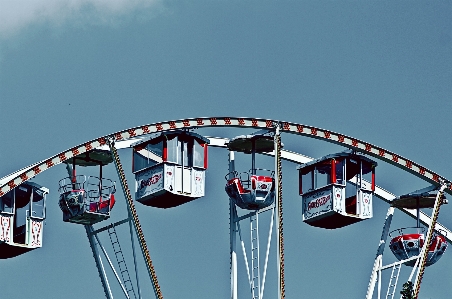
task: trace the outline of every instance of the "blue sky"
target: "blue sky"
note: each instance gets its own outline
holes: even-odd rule
[[[2,141],[0,145],[0,177],[86,141],[127,128],[166,120],[205,116],[244,116],[282,120],[320,127],[358,138],[398,153],[448,178],[452,178],[448,154],[452,132],[448,121],[452,105],[452,5],[450,1],[425,2],[421,1],[224,1],[68,0],[16,1],[0,0],[0,93]],[[229,247],[227,198],[223,178],[227,171],[227,153],[219,149],[211,149],[206,197],[175,209],[161,210],[137,206],[165,298],[229,298]],[[286,248],[286,298],[364,298],[387,205],[376,201],[374,218],[336,231],[326,231],[308,226],[301,221],[301,205],[297,192],[295,164],[284,163],[284,188]],[[0,288],[4,298],[57,298],[102,297],[102,291],[83,227],[63,222],[57,203],[57,182],[66,175],[61,165],[39,176],[34,180],[50,189],[43,248],[11,260],[1,261]],[[427,269],[420,298],[449,298],[446,287],[452,279],[447,266],[452,262],[449,251],[439,263]],[[423,187],[427,184],[381,162],[377,174],[377,184],[397,195]],[[311,140],[282,136],[287,149],[317,157],[342,149]],[[243,134],[240,130],[203,130],[203,134],[227,137]],[[414,225],[414,221],[396,212],[393,227]],[[268,276],[266,291],[268,299],[276,296],[276,281]],[[438,220],[450,227],[450,206],[444,206]],[[130,170],[130,152],[120,153],[126,168]],[[118,204],[115,220],[125,216],[124,207]],[[241,279],[241,298],[247,298],[246,281]],[[113,166],[106,173],[116,180]],[[387,261],[392,261],[391,252],[386,252]],[[262,157],[262,163],[273,163]]]

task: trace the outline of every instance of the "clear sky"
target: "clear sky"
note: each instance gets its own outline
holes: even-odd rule
[[[0,177],[91,139],[131,127],[167,120],[205,116],[242,116],[276,119],[320,127],[360,139],[398,153],[450,179],[452,175],[448,155],[452,133],[449,120],[452,104],[452,1],[292,1],[62,0],[20,1],[0,0]],[[174,209],[162,210],[136,205],[165,298],[229,298],[229,236],[228,201],[223,178],[227,171],[227,152],[212,148],[207,176],[206,197]],[[284,163],[284,192],[286,260],[286,298],[364,298],[387,207],[381,200],[374,203],[374,218],[339,230],[329,231],[311,227],[301,221],[301,201],[297,193],[296,164]],[[10,260],[0,261],[0,298],[102,298],[103,292],[83,227],[63,222],[58,205],[58,180],[66,175],[64,167],[60,166],[36,177],[35,182],[50,188],[43,248]],[[426,270],[420,298],[450,298],[452,253],[447,252],[439,262]],[[426,183],[381,162],[377,170],[377,184],[398,195],[424,187]],[[282,136],[286,149],[317,157],[343,149],[303,138]],[[266,298],[276,298],[275,262],[272,258],[265,290]],[[198,130],[201,134],[231,137],[245,133],[240,130]],[[392,227],[414,226],[415,221],[396,211]],[[439,221],[452,229],[451,205],[442,207]],[[242,263],[239,298],[249,298]],[[130,151],[124,150],[121,155],[131,183]],[[125,207],[119,200],[113,219],[118,220],[125,216]],[[147,298],[152,298],[149,282],[141,275]],[[111,165],[105,174],[118,180]],[[384,262],[394,260],[388,249]],[[128,235],[125,229],[122,236],[126,246]],[[273,162],[262,157],[263,164]]]

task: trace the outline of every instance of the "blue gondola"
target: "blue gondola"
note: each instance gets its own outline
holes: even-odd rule
[[[60,192],[59,206],[63,213],[63,221],[87,225],[91,225],[110,218],[110,213],[115,203],[115,199],[114,194],[116,190],[115,184],[112,180],[102,177],[102,167],[112,162],[112,157],[109,151],[95,149],[91,151],[67,160],[68,167],[72,164],[72,169],[70,177],[63,178],[59,182],[59,194]],[[99,176],[94,176],[76,175],[76,165],[85,167],[90,166],[100,166]]]
[[[43,225],[45,218],[45,204],[46,196],[50,191],[46,188],[41,186],[33,182],[28,181],[22,184],[11,191],[0,197],[0,259],[4,259],[14,257],[37,248],[42,247],[43,233]]]
[[[248,135],[246,136],[239,136],[230,140],[228,144],[228,149],[232,151],[243,152],[248,154],[252,154],[252,168],[247,172],[241,172],[233,171],[227,174],[225,178],[227,181],[225,189],[228,195],[236,205],[243,209],[256,210],[270,206],[275,201],[275,186],[274,171],[255,167],[255,153],[272,152],[274,148],[273,137],[262,135]]]
[[[133,173],[135,174],[136,186],[136,200],[145,205],[160,208],[172,208],[204,196],[205,192],[205,172],[207,168],[208,148],[209,140],[201,135],[187,131],[172,131],[157,134],[148,139],[139,142],[133,145]]]
[[[313,226],[330,229],[338,228],[371,218],[373,216],[372,203],[372,198],[375,188],[375,168],[378,164],[367,157],[351,152],[347,151],[339,153],[332,154],[302,165],[297,168],[299,171],[299,192],[302,197],[302,205],[303,221]],[[352,184],[348,181],[355,177],[356,175],[356,184]]]

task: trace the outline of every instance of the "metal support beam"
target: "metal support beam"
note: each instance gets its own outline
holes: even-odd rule
[[[130,298],[125,287],[118,274],[105,249],[101,243],[99,238],[98,238],[97,234],[93,234],[106,259],[118,282],[123,292],[127,299],[129,299]]]
[[[135,276],[137,285],[138,297],[140,299],[142,298],[141,293],[141,289],[139,279],[137,262],[136,257],[136,251],[134,238],[133,231],[133,226],[132,217],[129,210],[129,229],[131,241],[132,250],[133,254],[134,268],[135,272]]]
[[[230,197],[229,199],[230,226],[230,252],[231,274],[230,272],[231,278],[231,299],[237,299],[237,263],[236,244],[237,222],[237,213],[235,205]],[[233,173],[235,170],[234,152],[229,150],[229,171],[230,175],[229,179],[233,179]]]
[[[370,299],[372,298],[376,282],[377,282],[377,275],[381,268],[383,253],[386,245],[386,241],[389,233],[390,224],[391,224],[394,212],[394,207],[389,207],[386,215],[385,222],[383,228],[381,237],[379,243],[376,256],[373,267],[367,292],[366,299]]]
[[[99,253],[94,239],[93,228],[93,227],[89,225],[85,225],[85,229],[88,237],[89,242],[96,264],[103,288],[104,288],[104,292],[107,299],[113,299],[113,297],[108,281],[102,262],[101,257]]]

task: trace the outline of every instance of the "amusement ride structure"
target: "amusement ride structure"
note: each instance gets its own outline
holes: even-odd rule
[[[297,188],[301,199],[300,209],[304,223],[323,229],[338,229],[373,217],[373,201],[378,197],[389,204],[367,290],[366,298],[400,298],[399,292],[402,281],[412,282],[412,298],[418,298],[425,268],[439,262],[452,238],[451,231],[437,222],[441,205],[447,203],[445,192],[452,195],[452,187],[449,180],[408,159],[369,143],[344,135],[314,127],[288,122],[265,119],[222,117],[204,117],[156,123],[128,129],[92,140],[22,169],[0,179],[0,259],[17,257],[29,251],[43,247],[43,222],[46,217],[46,198],[50,190],[36,183],[39,174],[59,164],[65,164],[68,177],[59,180],[59,206],[62,212],[63,221],[84,226],[106,297],[114,298],[104,266],[106,260],[119,284],[125,298],[149,298],[142,293],[137,268],[137,253],[142,254],[156,298],[163,298],[164,291],[160,287],[134,203],[160,209],[175,208],[205,196],[209,146],[223,148],[229,156],[229,172],[225,174],[225,197],[229,196],[231,299],[238,299],[238,271],[245,271],[250,292],[240,298],[265,299],[264,293],[273,232],[276,236],[276,250],[278,298],[285,298],[282,176],[282,160],[293,162],[299,177],[299,185],[284,188]],[[375,185],[377,160],[391,164],[431,184],[427,188],[396,196]],[[282,140],[285,133],[324,141],[342,146],[344,150],[315,159],[285,149]],[[246,128],[253,133],[232,138],[202,136],[195,130],[207,127]],[[134,201],[118,151],[126,148],[132,149],[132,172],[135,176]],[[115,228],[128,223],[134,266],[126,265],[125,254]],[[399,209],[416,219],[416,227],[390,229],[395,209]],[[126,201],[127,218],[115,222],[108,221],[118,201]],[[270,169],[259,168],[256,155],[265,155],[274,158],[274,167]],[[111,259],[98,236],[102,233],[108,234],[115,257]],[[103,177],[103,167],[115,166],[119,182]],[[383,256],[387,246],[398,261],[387,265],[383,265]],[[236,158],[239,154],[251,159],[248,165],[238,164]],[[242,252],[245,268],[239,270],[237,249]],[[87,168],[97,168],[99,173],[95,176],[82,174]],[[264,216],[270,223],[267,231],[258,221]],[[266,248],[261,248],[262,232],[267,234]],[[400,280],[402,269],[409,273],[407,280]],[[383,286],[383,273],[389,277],[389,285]],[[427,208],[434,209],[430,217],[421,210]],[[243,238],[245,232],[249,233],[249,238]]]

